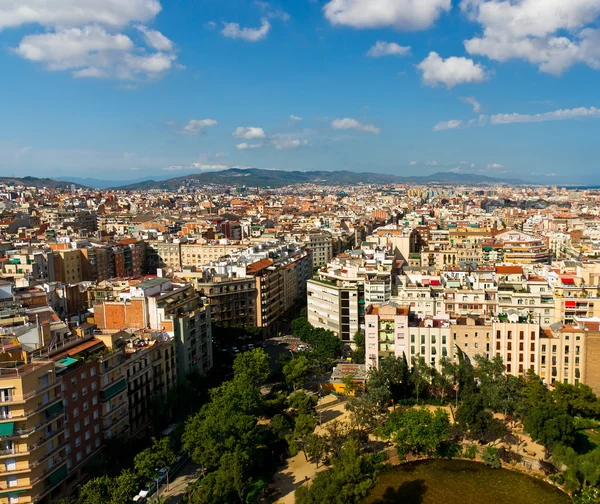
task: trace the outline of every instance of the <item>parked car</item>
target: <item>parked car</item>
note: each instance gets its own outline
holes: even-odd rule
[[[253,344],[248,344],[248,350],[253,350],[255,348]]]

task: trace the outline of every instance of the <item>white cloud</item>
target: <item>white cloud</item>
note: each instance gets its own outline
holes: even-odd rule
[[[550,121],[557,121],[584,118],[600,118],[600,109],[593,107],[588,108],[583,107],[572,109],[563,109],[545,113],[531,115],[514,113],[512,114],[499,114],[491,116],[491,124],[497,124],[524,123],[532,123]]]
[[[427,58],[420,63],[417,67],[422,73],[422,78],[424,83],[429,86],[436,86],[439,84],[443,84],[450,88],[460,84],[469,83],[479,83],[486,80],[486,73],[484,67],[470,59],[462,57],[450,57],[446,59],[441,58],[439,54],[435,52],[430,52]]]
[[[596,0],[516,0],[511,2],[496,0],[462,0],[461,7],[472,20],[480,24],[483,29],[482,35],[465,41],[466,50],[472,54],[483,55],[499,61],[506,61],[512,59],[521,59],[538,66],[541,71],[555,75],[559,75],[575,64],[582,63],[596,69],[600,69],[600,31],[593,26],[600,13],[600,2]]]
[[[330,0],[323,8],[325,17],[334,25],[344,25],[356,28],[368,28],[391,27],[401,30],[423,30],[433,25],[443,12],[450,11],[451,7],[451,0]]]
[[[227,165],[208,164],[198,163],[194,163],[192,168],[198,169],[201,171],[216,171],[225,170],[231,168]]]
[[[159,51],[170,52],[174,50],[174,45],[172,41],[165,36],[160,32],[141,25],[136,27],[144,36],[147,45]]]
[[[189,135],[197,135],[205,133],[206,128],[214,126],[218,124],[217,120],[211,119],[203,119],[201,120],[190,120],[184,127],[181,131],[182,134]]]
[[[487,164],[487,168],[491,170],[497,170],[504,169],[505,167],[504,165],[497,163]]]
[[[459,128],[463,125],[463,121],[461,120],[450,120],[448,121],[440,121],[435,127],[434,125],[433,131],[439,131],[455,129]]]
[[[285,22],[290,21],[291,17],[288,13],[280,9],[271,10],[271,5],[267,2],[261,1],[259,0],[255,0],[254,4],[267,14],[267,17],[271,19],[278,19]]]
[[[471,96],[466,96],[464,97],[460,97],[460,100],[464,103],[471,105],[473,108],[473,112],[477,114],[481,113],[482,107],[481,105],[475,97]]]
[[[237,150],[251,150],[258,149],[263,147],[262,143],[255,144],[251,144],[244,142],[243,143],[237,144],[236,147]]]
[[[244,40],[248,42],[256,42],[265,39],[270,31],[271,25],[267,19],[263,19],[260,28],[249,28],[247,27],[241,28],[238,23],[224,23],[224,27],[221,32],[225,37]]]
[[[333,129],[342,130],[354,129],[358,131],[367,132],[378,134],[381,132],[381,129],[372,124],[364,124],[355,119],[349,118],[343,118],[339,119],[336,119],[332,121],[331,125]]]
[[[301,117],[297,116],[293,114],[291,114],[290,117],[291,120],[294,121],[301,121],[304,119]]]
[[[272,145],[279,150],[283,150],[296,149],[308,145],[308,141],[306,140],[294,138],[289,138],[286,136],[275,136],[271,141]]]
[[[233,134],[234,137],[252,140],[253,139],[262,139],[266,137],[265,133],[263,129],[258,127],[237,127]]]
[[[116,28],[123,27],[132,22],[143,22],[151,20],[162,10],[159,0],[24,0],[5,0],[0,3],[0,29],[31,24],[37,24],[49,27],[73,27],[94,24]]]
[[[204,27],[208,29],[212,30],[216,29],[217,25],[214,21],[210,21],[206,23],[205,23]]]
[[[46,32],[24,35],[14,53],[27,60],[42,64],[50,71],[71,71],[75,78],[107,78],[131,81],[158,77],[173,68],[182,68],[176,62],[177,58],[173,42],[156,30],[152,30],[143,25],[135,25],[144,37],[145,46],[137,47],[129,36],[117,30],[134,22],[143,22],[151,20],[161,11],[159,0],[134,0],[122,1],[90,0],[19,0],[19,2],[0,2],[0,29],[38,23],[46,28]]]
[[[427,161],[426,166],[437,166],[438,164],[438,162],[434,160],[428,162]]]
[[[400,46],[399,44],[392,42],[390,43],[382,41],[377,41],[369,50],[367,53],[367,56],[377,58],[387,56],[405,56],[410,54],[412,48],[409,46]]]
[[[409,164],[409,166],[413,166],[417,165],[417,162],[415,161],[411,161],[407,164]]]

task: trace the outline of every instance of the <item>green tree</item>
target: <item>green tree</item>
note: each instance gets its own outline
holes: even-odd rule
[[[557,406],[571,416],[581,416],[585,418],[592,418],[600,415],[600,401],[589,386],[581,383],[575,385],[556,382],[554,390],[551,395],[554,402]]]
[[[598,504],[600,501],[600,488],[587,487],[583,489],[573,497],[573,504]]]
[[[417,402],[419,401],[420,393],[426,390],[431,381],[432,375],[432,370],[423,357],[419,356],[413,360],[413,365],[410,380],[414,388]]]
[[[390,418],[391,425],[387,428],[397,446],[399,455],[404,456],[410,453],[417,455],[439,456],[445,452],[445,447],[450,441],[450,421],[447,413],[439,408],[432,412],[425,408],[416,409],[412,408],[406,410],[393,412]]]
[[[482,459],[485,464],[493,468],[501,468],[501,464],[500,460],[498,456],[498,449],[491,447],[487,447],[482,454]]]
[[[234,373],[236,378],[244,378],[246,381],[256,385],[260,384],[266,381],[270,374],[269,356],[263,349],[259,348],[250,351],[241,353],[236,356],[233,365]]]
[[[317,396],[307,394],[303,389],[292,394],[288,398],[288,403],[289,407],[293,409],[298,414],[315,415],[315,407],[318,401]]]
[[[137,473],[145,480],[150,480],[154,478],[158,469],[168,467],[174,464],[176,459],[176,454],[173,449],[169,437],[165,437],[160,439],[152,438],[152,446],[137,454],[134,459],[134,467]]]
[[[295,492],[295,504],[321,504],[325,503],[336,504],[351,504],[358,503],[368,495],[375,483],[378,466],[377,458],[361,456],[359,446],[356,441],[350,441],[344,445],[339,457],[333,460],[333,467],[317,475],[310,486],[302,486],[297,488]]]
[[[570,446],[574,441],[575,431],[572,417],[565,413],[556,406],[549,404],[544,404],[536,408],[532,409],[523,422],[525,430],[531,435],[533,439],[538,441],[547,447],[551,448],[557,445],[561,445]]]
[[[482,394],[471,394],[464,400],[458,408],[456,414],[456,420],[460,427],[467,431],[472,439],[482,439],[491,425],[493,418],[492,414],[485,409],[484,399]]]
[[[392,395],[387,387],[375,387],[369,386],[363,394],[359,396],[347,397],[345,408],[350,414],[351,424],[356,428],[362,430],[375,429],[383,422],[388,412],[388,405]]]
[[[110,490],[114,480],[107,476],[104,476],[92,479],[82,486],[79,498],[80,504],[106,504],[111,502]]]
[[[443,402],[454,384],[454,370],[452,361],[446,356],[445,356],[440,359],[440,369],[439,373],[436,369],[432,369],[432,375],[431,384],[436,393]]]
[[[313,433],[317,423],[317,419],[312,415],[304,414],[300,414],[296,417],[293,435],[293,438],[297,444],[299,449],[302,450],[305,456],[308,461],[308,457],[306,449],[306,442],[309,435]]]
[[[310,363],[307,357],[301,355],[291,360],[284,365],[283,372],[286,382],[292,385],[294,390],[295,391],[303,386],[309,372]]]
[[[342,378],[342,383],[344,387],[344,395],[348,396],[352,396],[356,389],[357,388],[354,375],[347,375]]]
[[[365,344],[365,335],[363,331],[358,331],[354,334],[353,339],[354,349],[351,356],[353,363],[358,364],[365,364],[365,351],[366,353]]]
[[[318,469],[319,463],[324,460],[328,452],[328,445],[326,440],[324,436],[320,436],[317,434],[311,433],[306,436],[305,445],[305,451],[309,459],[315,461]]]
[[[125,469],[112,483],[110,492],[111,504],[118,504],[132,501],[133,497],[139,492],[140,479],[136,473]]]
[[[497,412],[501,412],[506,416],[513,415],[517,408],[521,398],[521,394],[523,386],[522,382],[514,376],[506,374],[503,360],[501,356],[496,356],[491,360],[482,355],[477,355],[475,359],[477,366],[476,375],[480,383],[480,390],[486,406]]]

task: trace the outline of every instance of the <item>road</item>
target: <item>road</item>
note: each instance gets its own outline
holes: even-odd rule
[[[189,487],[201,477],[201,466],[189,461],[182,469],[174,480],[170,481],[168,491],[165,483],[160,489],[159,496],[166,498],[166,504],[173,504],[181,502]]]

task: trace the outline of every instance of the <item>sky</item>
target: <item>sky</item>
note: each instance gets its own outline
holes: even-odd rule
[[[472,173],[549,184],[600,184],[598,159],[600,131],[600,0],[146,0],[0,0],[0,175],[93,178],[111,180],[165,178],[235,167],[293,170],[345,170],[423,176],[438,172]]]

